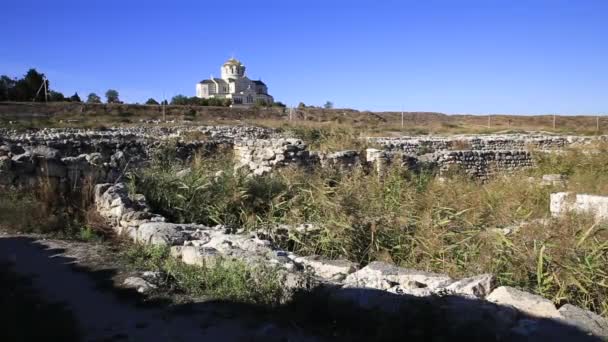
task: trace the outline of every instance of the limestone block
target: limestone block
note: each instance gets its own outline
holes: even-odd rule
[[[296,258],[294,261],[303,265],[317,275],[323,278],[338,281],[344,280],[347,276],[357,270],[357,264],[346,260],[326,260],[318,256],[306,256],[308,257]]]
[[[509,305],[525,313],[536,317],[549,318],[560,318],[561,316],[553,303],[549,300],[537,295],[532,294],[507,286],[501,286],[490,293],[486,298],[486,300],[502,305]]]
[[[161,245],[168,245],[170,246],[183,244],[187,240],[189,239],[189,231],[184,229],[184,225],[161,222],[148,222],[140,225],[137,231],[137,242],[146,244]]]
[[[387,263],[375,261],[366,266],[360,270],[348,275],[345,280],[344,284],[351,287],[366,287],[386,290],[395,286],[399,285],[404,288],[428,288],[433,291],[447,286],[453,282],[451,278],[445,275],[431,273],[401,268]]]
[[[608,196],[604,196],[581,194],[576,194],[564,192],[550,194],[550,211],[553,217],[557,217],[571,211],[578,213],[592,213],[597,220],[603,220],[608,219]]]
[[[181,259],[185,264],[201,266],[213,266],[220,259],[222,255],[217,249],[210,247],[182,246],[181,251]]]
[[[483,298],[487,296],[492,290],[494,279],[493,274],[484,274],[475,276],[459,280],[451,284],[445,288],[448,292],[456,294],[460,294],[479,298]]]
[[[144,293],[154,289],[158,287],[155,285],[139,277],[129,277],[124,280],[123,284],[125,287],[132,288],[136,289],[139,293]]]
[[[567,323],[603,339],[608,339],[608,320],[590,311],[579,308],[570,304],[565,304],[558,311]]]

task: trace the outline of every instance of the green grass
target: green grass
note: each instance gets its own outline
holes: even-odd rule
[[[158,271],[165,275],[163,287],[192,296],[201,297],[216,300],[228,300],[243,303],[249,303],[272,307],[280,304],[286,297],[286,291],[282,285],[281,276],[277,269],[262,265],[249,265],[242,261],[228,258],[222,258],[210,265],[204,266],[187,265],[178,260],[171,257],[167,247],[132,245],[123,252],[124,260],[135,269],[149,271]]]

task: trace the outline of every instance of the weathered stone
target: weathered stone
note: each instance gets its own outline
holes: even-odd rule
[[[178,259],[181,259],[182,257],[182,253],[184,246],[171,246],[170,249],[170,253],[171,257]]]
[[[484,298],[491,292],[494,280],[493,275],[489,274],[483,274],[481,275],[475,276],[459,280],[451,284],[444,289],[451,293],[460,294],[477,297],[478,298]]]
[[[401,268],[382,262],[375,261],[358,271],[348,275],[344,282],[345,285],[352,287],[365,287],[385,290],[400,284],[402,289],[415,288],[427,288],[433,291],[447,286],[453,282],[451,278],[445,275],[431,273]]]
[[[132,288],[136,289],[139,293],[144,293],[157,288],[156,287],[156,286],[142,278],[138,277],[127,277],[123,283],[124,287]]]
[[[505,337],[507,341],[551,341],[568,342],[573,341],[598,342],[597,338],[586,333],[572,326],[567,325],[555,319],[520,319],[511,329],[509,334]]]
[[[36,156],[42,157],[45,159],[56,159],[60,158],[61,154],[59,150],[42,145],[40,145],[33,147],[30,151],[31,155]]]
[[[189,239],[189,231],[185,230],[185,226],[183,225],[161,222],[150,222],[148,223],[144,223],[140,225],[137,231],[137,241],[144,244],[161,245],[181,245],[185,240]]]
[[[587,332],[604,339],[608,339],[608,320],[590,311],[579,308],[570,304],[565,304],[558,311],[567,323]]]
[[[553,303],[549,300],[537,295],[532,294],[507,286],[501,286],[490,293],[486,298],[486,300],[502,305],[509,305],[523,312],[533,316],[547,318],[560,318],[561,316]]]
[[[221,253],[217,249],[209,247],[183,246],[181,249],[181,259],[185,264],[203,266],[213,266],[221,257]]]
[[[557,193],[552,193],[550,199],[550,212],[555,217],[559,216],[571,211],[578,213],[588,213],[593,215],[598,220],[604,220],[608,219],[608,196],[604,196],[581,194],[577,194],[565,192],[561,192]]]
[[[357,264],[346,260],[326,260],[318,256],[306,256],[308,257],[296,258],[294,262],[300,263],[317,275],[327,279],[338,281],[345,279],[347,275],[353,273],[357,268]]]
[[[566,179],[565,175],[559,174],[546,174],[542,176],[542,178],[540,184],[544,186],[565,186],[566,184]]]

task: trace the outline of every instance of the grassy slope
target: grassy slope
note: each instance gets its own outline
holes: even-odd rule
[[[404,127],[401,127],[401,114],[393,112],[374,113],[342,109],[328,110],[317,108],[296,109],[292,122],[288,122],[288,114],[279,108],[266,109],[262,108],[244,109],[213,107],[181,106],[168,106],[166,110],[166,120],[185,121],[200,124],[208,124],[212,123],[227,124],[247,123],[275,127],[291,126],[295,125],[322,128],[335,127],[355,130],[365,135],[420,134],[442,134],[535,131],[545,131],[557,133],[595,134],[608,132],[608,121],[601,117],[599,122],[600,130],[596,130],[596,116],[557,116],[555,129],[553,129],[553,115],[493,115],[488,126],[488,116],[478,115],[447,115],[439,113],[411,112],[404,113]],[[0,127],[26,128],[47,127],[101,127],[139,124],[140,120],[162,119],[161,106],[131,105],[87,105],[63,103],[0,103]]]

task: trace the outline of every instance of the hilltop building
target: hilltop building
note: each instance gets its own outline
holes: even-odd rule
[[[252,80],[245,76],[245,66],[239,61],[233,58],[231,58],[225,62],[221,68],[221,78],[212,78],[203,80],[196,85],[196,97],[208,99],[208,98],[231,99],[234,106],[251,106],[257,103],[264,103],[269,105],[273,103],[273,97],[268,94],[267,86],[260,80]]]

